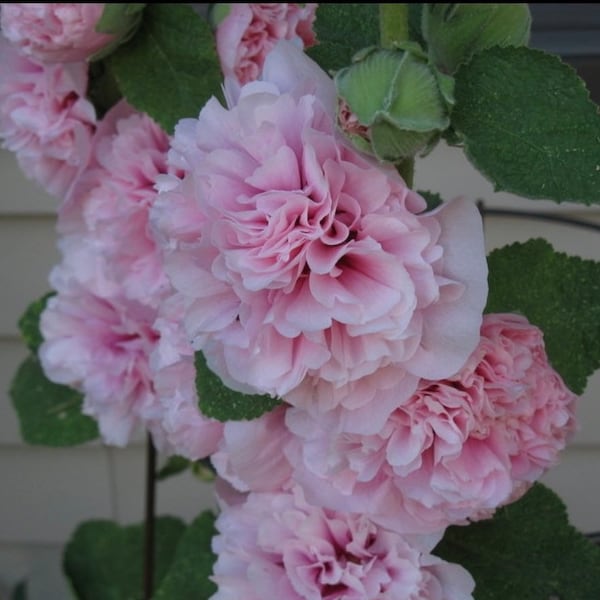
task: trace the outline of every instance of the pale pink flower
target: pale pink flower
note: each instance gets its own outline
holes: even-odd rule
[[[216,522],[217,534],[213,539],[213,550],[217,556],[212,578],[219,588],[210,600],[261,600],[268,598],[291,600],[471,600],[475,581],[461,565],[448,563],[430,553],[432,547],[419,547],[397,534],[381,528],[362,515],[328,511],[307,505],[298,489],[290,493],[250,493],[244,503],[224,504]]]
[[[279,40],[292,40],[302,47],[307,48],[317,43],[312,29],[317,4],[274,3],[264,4],[231,3],[229,13],[217,27],[216,37],[218,54],[225,77],[233,77],[241,84],[256,80],[260,74],[267,55]]]
[[[486,315],[482,327],[480,344],[458,374],[441,381],[423,380],[412,398],[395,409],[379,432],[371,436],[341,432],[332,415],[315,416],[297,408],[287,412],[287,425],[302,441],[285,447],[290,460],[295,467],[294,477],[304,488],[310,502],[333,509],[365,513],[378,523],[402,533],[426,533],[491,515],[497,507],[516,499],[556,461],[575,428],[574,411],[575,398],[549,364],[545,354],[541,331],[517,315]],[[370,402],[377,405],[377,395]]]
[[[492,314],[484,317],[482,330],[484,355],[475,372],[486,380],[485,387],[489,403],[493,406],[495,423],[503,430],[507,451],[510,457],[512,478],[518,482],[531,483],[538,479],[550,468],[558,463],[559,455],[578,428],[576,417],[577,396],[568,389],[560,376],[551,366],[545,351],[542,331],[522,316],[513,314]]]
[[[76,178],[88,164],[92,147],[92,140],[96,127],[96,116],[94,107],[86,98],[87,80],[87,65],[83,63],[44,65],[24,57],[0,35],[0,135],[3,139],[3,146],[16,154],[18,162],[25,175],[41,184],[50,194],[62,199]]]
[[[169,137],[146,114],[136,113],[123,102],[107,113],[96,136],[93,155],[90,166],[77,182],[59,211],[58,230],[61,237],[60,243],[64,258],[80,280],[93,292],[104,297],[119,295],[156,307],[171,289],[163,267],[162,255],[149,227],[149,211],[156,196],[155,183],[159,175],[168,173],[167,156]]]
[[[177,126],[170,155],[172,163],[186,172],[182,180],[165,181],[156,206],[163,207],[152,220],[163,239],[167,272],[175,288],[186,297],[185,327],[196,349],[203,349],[210,367],[232,388],[284,396],[309,377],[315,386],[324,380],[337,388],[391,364],[400,365],[410,377],[441,377],[457,372],[477,344],[486,290],[486,266],[480,218],[474,204],[459,200],[425,215],[425,200],[409,189],[394,170],[381,168],[345,144],[335,131],[332,81],[296,47],[280,42],[266,60],[264,80],[243,86],[236,106],[226,110],[214,98],[205,105],[197,120],[183,119]],[[300,81],[289,76],[289,62],[304,67]],[[407,384],[407,396],[415,389]]]
[[[149,359],[157,401],[154,415],[146,414],[146,425],[151,427],[154,442],[164,454],[176,454],[192,460],[196,460],[207,457],[216,451],[223,436],[224,424],[203,415],[199,408],[196,387],[196,371],[194,365],[194,352],[185,335],[181,322],[183,309],[181,298],[176,293],[161,302],[158,317],[152,325],[160,336]]]
[[[280,406],[256,419],[248,421],[230,421],[225,424],[223,438],[217,451],[212,455],[211,460],[219,476],[226,480],[236,489],[242,492],[253,491],[280,491],[289,486],[291,481],[292,468],[284,453],[284,449],[293,437],[285,424],[285,406]]]
[[[143,416],[148,410],[152,415],[157,403],[148,359],[158,340],[158,334],[152,327],[155,316],[154,310],[139,303],[122,298],[102,298],[90,292],[73,278],[64,267],[58,266],[51,272],[51,284],[58,294],[50,299],[41,317],[40,328],[45,341],[40,347],[39,354],[45,373],[51,381],[67,385],[81,391],[84,396],[83,412],[98,420],[101,435],[107,443],[122,446],[126,444],[134,428],[143,421]]]
[[[149,210],[157,194],[154,188],[156,178],[170,172],[166,160],[169,137],[146,115],[136,113],[123,102],[109,111],[98,130],[89,167],[73,187],[59,211],[58,226],[62,262],[52,273],[51,282],[57,294],[42,315],[42,331],[45,341],[41,349],[42,363],[49,379],[80,389],[84,395],[84,410],[98,420],[103,438],[108,443],[124,445],[137,424],[151,430],[156,445],[165,453],[177,453],[194,460],[214,453],[222,434],[222,424],[206,418],[199,411],[195,385],[193,350],[181,327],[182,303],[174,295],[162,266],[162,254],[149,229]]]
[[[95,3],[1,3],[1,24],[2,32],[6,38],[16,45],[20,52],[42,62],[70,62],[83,61],[114,40],[114,35],[96,32],[95,27],[103,13],[105,4]]]

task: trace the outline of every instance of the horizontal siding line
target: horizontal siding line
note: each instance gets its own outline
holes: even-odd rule
[[[6,333],[0,333],[0,344],[5,343],[12,344],[22,342],[24,346],[25,344],[20,336],[16,334]]]
[[[41,550],[46,549],[51,550],[64,548],[65,542],[58,542],[54,543],[52,542],[32,540],[31,542],[22,540],[6,542],[0,539],[0,552],[21,551],[30,549]]]
[[[118,452],[137,451],[145,451],[145,441],[136,441],[123,448],[113,446],[105,445],[98,441],[93,441],[88,444],[83,444],[71,446],[63,446],[59,447],[30,444],[26,442],[0,442],[0,454],[18,451],[24,454],[37,453],[45,451],[52,451],[63,452],[67,451],[78,452],[83,451],[88,453],[92,453],[112,451]],[[114,460],[119,461],[118,453]]]
[[[29,221],[34,220],[55,221],[57,216],[55,212],[38,211],[34,212],[11,211],[0,206],[0,221],[11,220],[22,220]]]

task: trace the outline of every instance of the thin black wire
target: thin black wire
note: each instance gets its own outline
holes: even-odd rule
[[[590,229],[594,231],[600,231],[600,224],[580,219],[554,214],[556,213],[534,212],[528,211],[507,209],[487,208],[482,201],[478,201],[477,205],[483,217],[484,216],[503,216],[541,220]]]

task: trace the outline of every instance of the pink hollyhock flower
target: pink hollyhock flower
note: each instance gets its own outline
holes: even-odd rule
[[[194,353],[186,337],[181,325],[183,307],[180,297],[175,294],[161,302],[159,315],[152,326],[160,336],[149,359],[153,375],[153,383],[158,402],[154,406],[155,410],[154,414],[145,413],[146,425],[151,429],[154,442],[161,451],[167,454],[176,454],[195,461],[215,453],[223,436],[224,424],[206,417],[199,411],[195,380]]]
[[[4,147],[15,153],[19,164],[26,176],[38,182],[51,194],[59,198],[63,198],[76,178],[87,165],[91,154],[92,140],[96,127],[96,116],[94,106],[85,98],[87,85],[87,66],[83,63],[43,65],[21,55],[0,36],[0,136],[4,141]]]
[[[84,410],[98,419],[103,437],[109,443],[125,445],[135,425],[143,425],[151,430],[156,445],[164,452],[181,454],[193,459],[205,457],[215,451],[222,434],[222,425],[203,416],[198,410],[192,349],[181,328],[181,301],[174,297],[162,265],[162,256],[149,228],[148,220],[150,207],[155,198],[154,182],[158,176],[170,172],[165,160],[169,137],[145,115],[135,113],[122,102],[108,113],[99,128],[90,167],[78,181],[60,208],[58,225],[63,262],[52,274],[51,281],[58,294],[44,312],[42,330],[45,340],[41,352],[43,366],[50,379],[80,389],[85,395]]]
[[[60,245],[69,267],[88,288],[104,298],[119,295],[156,307],[171,288],[163,267],[161,251],[149,227],[150,208],[156,196],[155,181],[162,174],[168,173],[167,156],[169,137],[146,114],[137,113],[123,102],[107,113],[97,133],[91,165],[75,186],[59,211],[58,230],[62,237]]]
[[[577,396],[568,389],[560,376],[549,364],[544,345],[542,331],[528,322],[523,316],[511,314],[494,314],[485,316],[482,331],[485,354],[475,372],[487,380],[486,392],[494,411],[494,418],[503,432],[507,451],[510,458],[512,476],[515,481],[530,484],[538,479],[550,468],[557,464],[559,455],[578,428],[576,417]]]
[[[51,272],[51,284],[58,294],[50,299],[41,317],[40,328],[45,341],[40,347],[39,354],[44,370],[50,380],[78,389],[84,394],[83,412],[97,419],[102,436],[107,443],[122,446],[126,444],[134,428],[143,421],[142,416],[146,411],[154,413],[157,401],[149,365],[149,357],[155,347],[159,336],[152,326],[155,316],[155,310],[136,302],[122,298],[106,299],[93,294],[71,277],[64,267],[58,266]]]
[[[3,35],[18,48],[21,53],[42,62],[59,62],[63,63],[82,61],[113,41],[114,35],[96,32],[95,27],[103,13],[105,4],[93,3],[74,3],[70,4],[50,3],[1,3],[1,26]]]
[[[402,533],[424,533],[488,516],[499,506],[516,499],[556,461],[575,428],[574,409],[575,398],[548,363],[540,330],[518,315],[486,315],[482,327],[480,344],[458,374],[441,381],[423,380],[412,398],[395,409],[379,432],[373,435],[338,433],[330,415],[317,417],[297,408],[287,412],[287,425],[303,442],[285,448],[295,469],[294,477],[304,488],[310,502],[333,509],[365,513],[378,523]]]
[[[203,350],[211,368],[232,388],[284,396],[308,377],[317,385],[322,379],[339,388],[389,365],[401,365],[409,377],[443,377],[457,372],[477,344],[487,285],[481,221],[474,204],[458,200],[432,213],[421,214],[426,204],[393,170],[381,168],[345,144],[335,130],[333,82],[295,46],[280,42],[267,58],[263,80],[243,86],[236,106],[226,110],[213,98],[203,108],[197,120],[183,119],[177,126],[170,155],[172,164],[184,170],[184,178],[163,181],[154,224],[162,237],[167,271],[174,287],[186,297],[185,327],[195,348]],[[407,396],[415,389],[407,384]]]
[[[219,589],[211,598],[215,600],[238,598],[257,600],[272,598],[291,600],[373,600],[395,599],[418,600],[471,600],[475,581],[461,565],[448,563],[430,554],[430,548],[417,547],[399,535],[381,528],[364,516],[323,510],[307,504],[296,489],[293,493],[250,493],[244,503],[225,505],[216,522],[217,534],[213,539],[213,550],[217,555],[212,577]]]
[[[226,480],[236,489],[242,492],[253,491],[279,491],[290,485],[292,468],[283,451],[293,437],[285,425],[286,406],[281,406],[257,419],[246,421],[230,421],[225,424],[223,438],[217,451],[212,455],[211,460],[219,476]]]
[[[273,48],[278,40],[292,40],[302,47],[307,48],[314,45],[316,41],[312,28],[317,4],[310,3],[302,5],[290,3],[254,4],[240,3],[230,5],[229,13],[217,27],[216,37],[218,54],[225,77],[232,77],[242,84],[258,79],[267,55]]]

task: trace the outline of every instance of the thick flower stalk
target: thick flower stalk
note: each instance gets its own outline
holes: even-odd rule
[[[230,109],[211,99],[196,119],[184,119],[177,125],[170,154],[171,164],[183,170],[183,177],[163,178],[152,220],[163,240],[167,272],[174,286],[186,299],[185,328],[196,349],[202,349],[211,368],[232,388],[284,396],[308,379],[308,394],[323,383],[337,390],[392,364],[403,370],[405,397],[414,391],[419,377],[441,377],[456,373],[476,346],[487,287],[481,221],[474,205],[459,200],[434,213],[423,214],[426,204],[394,171],[380,167],[347,145],[335,129],[335,93],[331,80],[294,45],[282,42],[268,56],[262,79],[242,87],[239,97],[230,97]]]
[[[213,578],[219,588],[210,600],[241,598],[257,600],[269,597],[290,600],[374,600],[395,599],[418,600],[471,600],[474,583],[468,572],[458,565],[447,563],[429,553],[437,539],[407,539],[377,526],[364,516],[315,508],[305,502],[300,491],[296,489],[286,493],[253,493],[231,504],[221,502],[222,511],[216,522],[217,534],[213,541],[213,549],[217,556]]]

